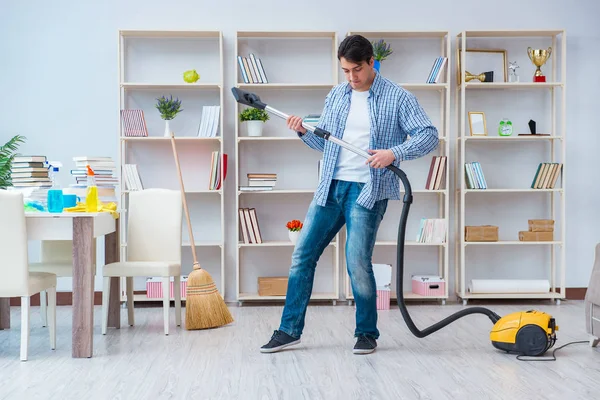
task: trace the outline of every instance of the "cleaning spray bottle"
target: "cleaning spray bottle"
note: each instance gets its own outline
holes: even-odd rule
[[[59,184],[57,180],[58,176],[59,168],[63,166],[60,162],[56,161],[52,161],[48,163],[48,167],[51,179],[52,186],[47,192],[47,206],[48,212],[53,213],[59,213],[63,212],[64,207],[63,198],[63,191]]]
[[[98,212],[98,207],[99,201],[97,188],[96,184],[94,171],[87,164],[87,192],[85,201],[86,207],[86,212]]]

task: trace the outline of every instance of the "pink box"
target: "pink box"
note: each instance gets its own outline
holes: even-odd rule
[[[146,280],[146,292],[147,298],[155,298],[162,299],[163,295],[162,282],[162,277],[153,277]],[[187,285],[187,277],[181,277],[180,292],[183,299],[186,295]],[[173,294],[174,292],[174,283],[173,278],[171,278],[170,285],[170,297],[174,298]]]
[[[389,310],[390,308],[390,300],[391,290],[389,289],[377,289],[377,310]]]
[[[426,296],[441,296],[445,295],[445,281],[441,277],[433,275],[422,275],[418,276],[412,276],[412,292],[419,295]]]

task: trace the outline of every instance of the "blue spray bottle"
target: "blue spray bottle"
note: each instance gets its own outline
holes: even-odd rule
[[[52,183],[52,187],[48,190],[47,205],[48,211],[51,213],[59,213],[63,212],[64,207],[63,196],[63,192],[57,180],[59,169],[63,165],[59,162],[55,161],[51,161],[49,164],[49,171]]]

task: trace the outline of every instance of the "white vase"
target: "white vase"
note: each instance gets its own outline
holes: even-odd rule
[[[165,128],[164,137],[170,137],[171,135],[170,124],[170,120],[165,120]]]
[[[264,122],[262,121],[246,121],[247,126],[248,136],[262,136],[262,129],[263,131]]]
[[[301,231],[292,231],[288,230],[288,235],[291,242],[295,245],[297,242],[300,232]]]

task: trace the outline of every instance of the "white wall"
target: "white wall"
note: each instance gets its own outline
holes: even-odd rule
[[[173,0],[169,3],[154,0],[83,2],[65,0],[50,2],[11,2],[2,0],[0,10],[0,89],[0,143],[17,133],[27,136],[27,143],[21,148],[24,153],[45,154],[50,158],[69,162],[75,154],[103,154],[118,159],[116,135],[118,102],[117,81],[117,29],[184,29],[223,30],[225,43],[225,88],[233,87],[236,68],[233,51],[236,30],[336,30],[341,38],[348,30],[449,30],[453,36],[463,29],[566,29],[568,42],[567,141],[567,287],[586,287],[593,260],[593,247],[600,239],[600,212],[596,206],[599,195],[595,162],[600,141],[595,122],[598,108],[594,92],[599,86],[598,68],[600,57],[595,53],[600,37],[600,29],[596,20],[600,12],[600,5],[595,0],[567,2],[563,0],[501,1],[496,8],[484,9],[482,1],[451,1],[435,0],[424,2],[382,0],[372,3],[361,1],[329,2],[310,0],[293,4],[282,1],[253,2],[234,0],[225,2]],[[235,243],[235,182],[230,178],[226,196],[227,227],[226,232],[227,244]],[[225,96],[225,149],[234,163],[234,130],[233,98]],[[235,246],[227,246],[227,298],[233,301],[235,293]],[[449,270],[453,271],[454,253],[452,247]],[[524,72],[526,61],[521,61],[521,76],[526,79]],[[487,260],[483,258],[478,268],[486,268]],[[69,184],[69,177],[65,174],[62,184]],[[534,259],[524,262],[525,266],[539,261]],[[493,273],[497,266],[490,266],[488,271]],[[456,135],[453,119],[452,136]],[[455,201],[451,195],[451,211]]]

